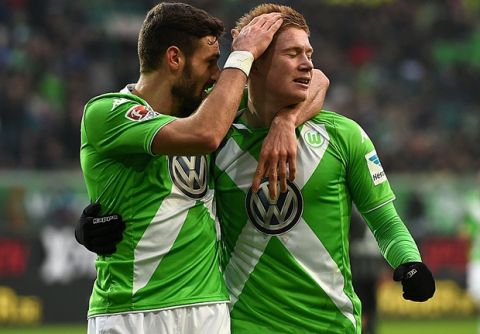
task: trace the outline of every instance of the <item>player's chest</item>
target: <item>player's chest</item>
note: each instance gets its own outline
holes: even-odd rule
[[[155,188],[162,189],[168,189],[169,191],[178,193],[192,199],[200,199],[207,193],[209,181],[209,157],[201,155],[199,156],[164,156],[156,157],[152,162],[148,172],[150,184]]]

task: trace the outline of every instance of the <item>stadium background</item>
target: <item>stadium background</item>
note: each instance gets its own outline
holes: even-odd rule
[[[480,201],[480,96],[480,0],[395,1],[391,0],[312,0],[308,1],[276,1],[292,6],[305,15],[310,25],[314,64],[325,72],[331,81],[325,108],[347,115],[360,123],[374,140],[383,165],[397,194],[397,208],[419,244],[423,257],[437,278],[437,295],[430,301],[421,305],[403,301],[399,285],[391,282],[391,272],[384,262],[375,268],[378,273],[377,290],[379,333],[409,332],[413,333],[474,333],[474,316],[479,313],[465,289],[465,267],[468,260],[469,238],[464,232],[468,201]],[[79,168],[79,127],[83,105],[90,97],[108,91],[116,91],[137,78],[136,36],[144,16],[156,1],[100,0],[69,1],[64,0],[0,0],[0,333],[28,333],[27,328],[55,334],[54,328],[44,326],[80,324],[68,329],[71,333],[84,332],[87,302],[94,277],[93,256],[77,245],[73,238],[73,225],[88,200]],[[186,1],[222,18],[230,31],[239,16],[261,2],[248,0],[200,0]],[[228,52],[229,38],[227,34],[222,42],[222,65]],[[60,327],[57,332],[65,332],[67,327]]]

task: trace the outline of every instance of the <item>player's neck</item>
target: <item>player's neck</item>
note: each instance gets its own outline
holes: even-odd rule
[[[270,100],[269,98],[264,95],[260,98],[255,96],[254,91],[253,94],[249,94],[248,106],[248,110],[242,115],[242,119],[251,127],[258,128],[269,128],[275,116],[280,109],[282,109],[282,106],[277,105],[274,100]],[[252,90],[249,92],[252,93]]]
[[[163,114],[174,114],[174,100],[171,92],[171,88],[168,80],[161,80],[160,76],[156,73],[150,74],[141,74],[139,79],[132,92],[134,94],[145,100],[154,110]]]

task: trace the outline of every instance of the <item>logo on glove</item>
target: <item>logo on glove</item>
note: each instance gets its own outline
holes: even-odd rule
[[[406,275],[407,279],[409,279],[413,277],[417,272],[417,270],[415,269],[413,269],[409,271]]]

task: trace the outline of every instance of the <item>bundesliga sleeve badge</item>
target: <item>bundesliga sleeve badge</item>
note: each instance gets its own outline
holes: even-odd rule
[[[365,157],[370,174],[375,185],[381,184],[387,180],[387,178],[382,166],[379,158],[375,150],[373,150],[365,155]]]
[[[132,107],[126,112],[125,117],[133,121],[145,121],[159,116],[160,114],[147,107],[143,105],[137,105]]]

